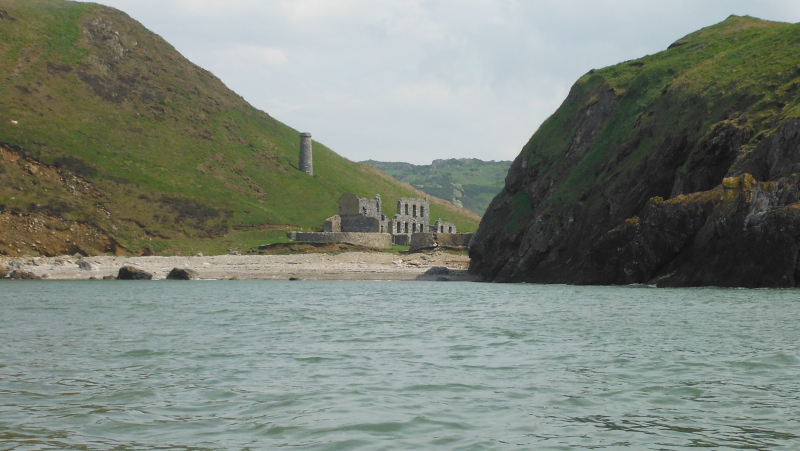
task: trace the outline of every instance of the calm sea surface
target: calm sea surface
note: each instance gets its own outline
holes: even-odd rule
[[[274,449],[333,450],[680,449],[706,447],[717,449],[800,449],[800,290],[664,289],[408,282],[284,282],[262,281],[154,282],[43,282],[0,282],[0,450],[215,450]]]

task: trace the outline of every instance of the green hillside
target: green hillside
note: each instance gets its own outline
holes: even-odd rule
[[[405,182],[435,197],[449,200],[454,204],[465,208],[477,214],[482,215],[495,195],[503,188],[505,176],[511,163],[510,161],[484,161],[476,159],[441,159],[433,161],[431,165],[416,165],[400,162],[384,162],[369,160],[364,162],[373,165],[400,181]]]
[[[0,213],[17,222],[22,218],[58,219],[76,224],[88,224],[128,251],[187,252],[215,246],[206,242],[213,237],[235,245],[230,237],[252,242],[263,241],[265,227],[283,225],[310,228],[319,227],[326,217],[336,214],[336,201],[344,191],[371,197],[379,192],[388,206],[400,197],[422,195],[369,166],[349,161],[314,141],[314,177],[298,172],[299,132],[249,105],[211,73],[187,61],[169,44],[120,11],[99,5],[58,0],[0,0],[0,131],[5,156],[0,175]],[[432,215],[455,221],[461,230],[475,230],[478,218],[439,200],[432,205]],[[21,246],[0,233],[0,253],[15,253]],[[80,194],[75,192],[73,177],[85,186]],[[54,170],[47,179],[40,178],[47,168]]]

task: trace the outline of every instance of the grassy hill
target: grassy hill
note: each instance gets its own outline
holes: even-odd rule
[[[99,5],[58,0],[0,0],[0,146],[3,156],[0,172],[0,219],[9,225],[0,234],[0,253],[11,254],[31,252],[52,253],[65,251],[104,252],[114,248],[121,252],[171,252],[218,251],[226,246],[246,246],[276,238],[283,232],[265,232],[283,226],[312,228],[320,226],[326,217],[336,214],[338,197],[345,191],[371,197],[379,192],[388,206],[400,197],[424,195],[369,166],[349,161],[314,141],[314,177],[298,172],[299,132],[251,106],[210,73],[186,60],[172,46],[121,11]],[[479,218],[444,201],[433,200],[431,215],[454,220],[463,231],[475,230]],[[28,241],[45,234],[63,236],[61,249],[54,243],[42,243],[38,249]],[[92,241],[63,232],[80,226],[101,238]],[[24,232],[30,223],[46,225],[34,234]]]
[[[438,198],[451,200],[453,204],[463,207],[477,214],[482,215],[493,198],[503,189],[505,176],[511,163],[510,161],[484,161],[476,159],[442,159],[433,161],[431,165],[416,165],[400,162],[384,162],[369,160],[364,162],[373,165],[400,181],[408,183],[418,189]]]

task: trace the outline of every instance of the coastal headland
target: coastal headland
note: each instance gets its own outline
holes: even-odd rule
[[[470,246],[471,271],[495,282],[560,283],[602,285],[644,284],[675,287],[710,286],[759,288],[800,286],[800,131],[800,69],[797,65],[797,41],[800,25],[767,21],[747,16],[730,16],[724,21],[685,36],[658,53],[589,72],[579,78],[559,109],[539,127],[511,166],[503,188],[488,208]]]

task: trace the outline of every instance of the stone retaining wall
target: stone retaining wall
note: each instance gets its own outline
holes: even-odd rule
[[[443,233],[415,233],[411,235],[410,252],[417,252],[424,249],[431,249],[440,247],[455,248],[457,249],[462,248],[467,249],[474,234],[463,234],[459,233],[455,234]]]
[[[291,240],[302,242],[330,242],[350,244],[376,248],[386,249],[392,247],[392,236],[387,233],[368,233],[346,232],[333,232],[329,233],[323,232],[288,232],[287,235]]]

